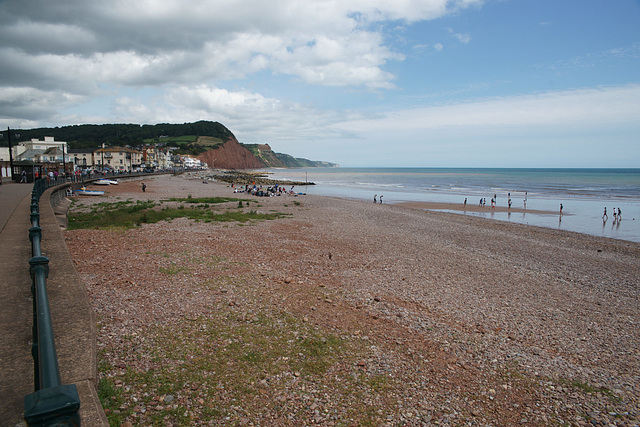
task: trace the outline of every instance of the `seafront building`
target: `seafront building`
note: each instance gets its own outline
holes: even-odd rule
[[[174,168],[174,163],[171,151],[175,148],[169,147],[164,147],[153,145],[143,147],[142,151],[143,159],[143,163],[146,168],[159,169],[170,169]]]
[[[95,150],[93,154],[94,160],[94,164],[97,169],[106,170],[106,169],[118,171],[131,171],[139,169],[141,167],[143,154],[141,151],[130,149],[132,148],[113,146],[115,147],[103,147]]]
[[[53,172],[58,174],[65,173],[69,173],[73,171],[73,167],[67,155],[67,142],[63,141],[56,141],[54,137],[45,136],[44,140],[34,139],[20,142],[12,147],[11,157],[7,148],[2,152],[0,160],[0,170],[3,178],[21,177],[24,171],[28,182],[33,182],[34,177]],[[13,171],[10,167],[10,159],[13,158]]]
[[[9,147],[0,147],[0,173],[3,178],[21,177],[23,169],[27,174],[28,182],[32,182],[35,177],[52,172],[71,174],[78,170],[86,170],[91,169],[103,171],[124,172],[130,172],[145,169],[160,169],[164,170],[182,167],[189,169],[206,169],[208,165],[192,155],[175,155],[171,152],[176,148],[159,145],[149,145],[136,149],[118,146],[91,148],[68,149],[67,142],[63,141],[56,141],[54,137],[45,136],[43,140],[33,139],[19,143],[13,146],[12,151],[14,170],[11,172]]]
[[[55,141],[54,137],[45,137],[44,140],[33,139],[19,143],[13,147],[13,157],[14,161],[23,162],[48,163],[59,163],[66,162],[65,155],[67,151],[67,142],[63,141]]]
[[[95,166],[94,153],[97,149],[95,148],[82,148],[80,149],[69,149],[68,155],[70,159],[73,163],[75,169],[90,169]]]

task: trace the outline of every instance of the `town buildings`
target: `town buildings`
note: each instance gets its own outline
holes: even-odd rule
[[[89,169],[113,172],[133,172],[141,170],[165,170],[177,168],[198,169],[203,169],[208,166],[193,156],[181,156],[173,154],[175,148],[162,145],[146,145],[138,149],[116,146],[104,146],[97,148],[90,148],[68,149],[66,141],[57,141],[52,137],[46,136],[44,140],[32,139],[28,141],[20,142],[12,147],[14,169],[12,174],[9,165],[9,147],[0,147],[0,172],[4,178],[21,175],[22,169],[26,171],[30,182],[37,176],[41,176],[51,171],[70,174],[78,170]]]

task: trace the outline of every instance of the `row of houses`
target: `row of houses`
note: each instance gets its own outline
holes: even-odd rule
[[[54,137],[45,137],[44,140],[33,139],[21,142],[11,148],[15,170],[11,171],[8,165],[10,158],[8,147],[0,147],[0,171],[2,177],[9,177],[19,175],[25,167],[30,166],[28,173],[35,174],[34,165],[38,165],[37,172],[41,174],[51,171],[62,173],[71,173],[81,169],[90,169],[123,172],[131,172],[143,169],[173,169],[177,168],[196,169],[206,169],[207,165],[194,157],[186,155],[176,155],[172,153],[176,148],[151,145],[141,147],[137,149],[116,146],[84,149],[68,149],[66,141],[55,141]]]

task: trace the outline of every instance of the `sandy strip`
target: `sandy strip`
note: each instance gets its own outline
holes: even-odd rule
[[[142,193],[139,180],[107,188],[108,198],[80,199],[78,203],[214,196],[241,197],[251,203],[241,209],[285,213],[291,216],[252,225],[196,222],[184,219],[146,225],[123,233],[116,230],[70,230],[64,233],[80,274],[85,278],[99,324],[98,344],[103,363],[114,367],[102,376],[122,382],[126,371],[149,371],[177,361],[148,358],[144,345],[155,341],[152,325],[187,329],[197,316],[251,319],[258,315],[270,318],[286,313],[320,331],[329,331],[351,341],[366,344],[368,355],[345,355],[345,365],[331,367],[331,375],[319,377],[307,372],[283,372],[266,378],[253,398],[236,402],[214,382],[197,390],[225,409],[227,418],[206,419],[199,399],[186,390],[172,393],[182,409],[206,424],[301,425],[431,425],[637,425],[640,408],[640,244],[456,214],[437,213],[395,205],[317,196],[258,198],[234,193],[226,184],[205,184],[196,178],[166,176],[145,180],[147,191]],[[127,383],[124,407],[134,408],[133,424],[152,424],[140,409],[151,391]],[[350,409],[370,404],[369,420],[353,414]],[[357,379],[355,388],[343,388],[345,379]],[[237,201],[224,209],[237,209]]]
[[[498,206],[493,207],[489,206],[480,206],[472,204],[462,205],[464,204],[450,203],[422,202],[402,202],[393,204],[396,205],[408,208],[426,210],[460,211],[463,212],[503,212],[524,213],[550,215],[558,215],[559,212],[539,210],[510,207]]]

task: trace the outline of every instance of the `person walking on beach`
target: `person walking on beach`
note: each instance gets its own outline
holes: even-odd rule
[[[618,221],[622,220],[621,219],[621,209],[619,208],[617,208],[618,217]]]
[[[508,207],[510,210],[512,203],[512,201],[510,197],[508,199]]]
[[[381,205],[382,203],[382,201],[383,195],[380,195],[379,202]]]
[[[602,221],[607,221],[608,217],[607,213],[607,209],[608,208],[604,207],[604,211],[602,219],[604,220]]]
[[[560,215],[564,214],[563,213],[563,205],[561,202],[560,207]]]
[[[467,202],[467,198],[465,198],[464,201],[463,206],[466,207]]]
[[[146,184],[144,183],[142,183],[142,191],[145,192],[146,192]]]
[[[373,203],[376,204],[377,202],[377,194],[375,194],[373,198]]]

